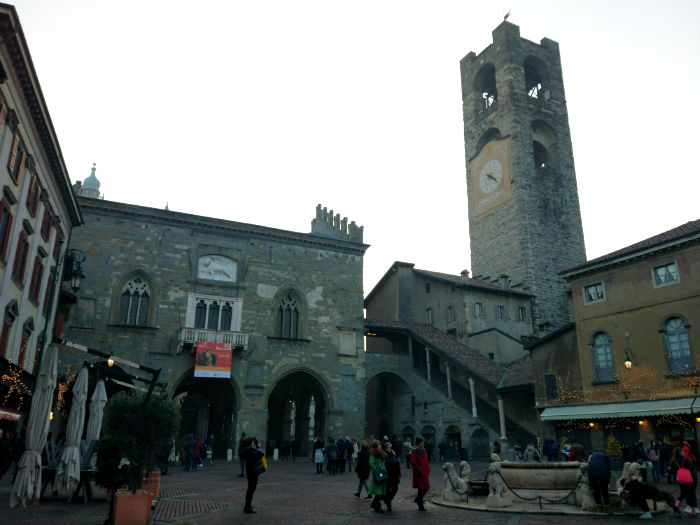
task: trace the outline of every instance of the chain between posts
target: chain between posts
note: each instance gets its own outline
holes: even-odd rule
[[[531,498],[527,498],[516,493],[508,484],[499,471],[498,474],[506,487],[514,496],[523,501],[538,501],[541,509],[542,509],[542,500],[552,504],[556,503],[560,503],[568,499],[569,496],[573,495],[576,490],[579,486],[582,480],[583,476],[583,472],[580,472],[579,477],[573,489],[570,490],[568,494],[558,499],[550,499],[540,495]]]

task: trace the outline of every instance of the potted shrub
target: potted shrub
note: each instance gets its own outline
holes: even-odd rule
[[[159,487],[150,486],[148,490],[142,490],[143,481],[153,485],[150,474],[155,465],[158,452],[174,438],[179,428],[180,414],[178,405],[163,395],[153,394],[147,399],[147,394],[142,392],[120,392],[111,399],[103,428],[104,433],[97,445],[97,464],[96,481],[111,491],[109,522],[118,525],[122,522],[135,525],[140,522],[146,523],[150,515],[151,500],[157,495]],[[132,512],[122,521],[125,509],[130,511],[138,509],[135,516]]]

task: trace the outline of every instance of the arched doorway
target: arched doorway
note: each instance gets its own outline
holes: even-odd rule
[[[381,440],[384,436],[391,437],[398,434],[401,427],[400,421],[409,417],[411,408],[411,391],[407,383],[399,376],[393,373],[385,372],[376,375],[369,379],[366,388],[366,404],[365,408],[366,420],[366,434]]]
[[[430,425],[425,425],[421,431],[421,434],[425,440],[425,447],[428,454],[430,460],[434,460],[436,457],[437,444],[436,441],[436,430],[434,426]]]
[[[192,370],[176,387],[173,398],[179,400],[181,407],[181,423],[180,430],[182,434],[191,432],[205,440],[211,435],[215,437],[214,454],[218,456],[224,455],[230,443],[235,443],[236,439],[233,433],[235,413],[239,403],[232,380],[225,378],[194,377]]]
[[[310,444],[314,437],[325,437],[325,414],[328,409],[327,404],[327,392],[320,379],[310,372],[300,370],[288,374],[281,378],[273,389],[269,396],[267,405],[268,413],[267,450],[269,454],[276,448],[280,448],[284,442],[299,456],[309,456]]]
[[[491,450],[488,433],[484,429],[478,428],[471,434],[469,456],[470,461],[483,461],[487,462],[490,461]]]
[[[445,437],[447,444],[445,456],[447,461],[453,461],[468,460],[462,448],[461,433],[459,427],[452,425],[445,430]]]
[[[402,439],[405,441],[407,438],[410,439],[411,443],[414,444],[415,433],[415,429],[412,426],[408,425],[403,427],[402,432]]]

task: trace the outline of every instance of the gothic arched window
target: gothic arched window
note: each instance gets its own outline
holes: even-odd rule
[[[664,334],[667,358],[670,371],[677,374],[684,374],[694,372],[695,368],[692,356],[686,323],[680,317],[672,317],[667,320],[664,325]]]
[[[276,315],[276,324],[275,337],[294,339],[299,339],[299,325],[300,315],[298,301],[292,294],[286,294],[281,300],[278,305]]]
[[[137,276],[132,278],[123,286],[119,301],[119,309],[117,323],[121,325],[134,326],[147,326],[148,321],[151,292],[150,288],[143,278]]]
[[[596,380],[602,382],[614,381],[614,373],[611,342],[609,335],[600,331],[595,336],[593,342],[593,351],[594,367],[596,375]]]

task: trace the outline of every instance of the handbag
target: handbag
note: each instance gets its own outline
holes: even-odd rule
[[[693,480],[692,475],[689,469],[679,466],[676,474],[677,480],[679,484],[692,484]],[[677,467],[678,465],[677,461],[676,463]]]
[[[373,472],[374,479],[376,483],[384,483],[388,478],[388,474],[385,469],[381,469]]]

